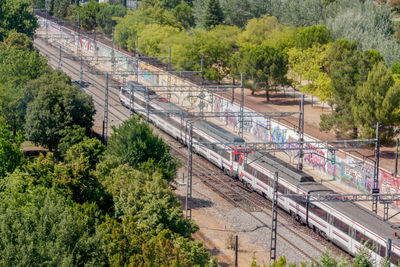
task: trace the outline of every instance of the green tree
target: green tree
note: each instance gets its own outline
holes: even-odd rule
[[[396,61],[400,61],[400,46],[393,37],[393,24],[391,20],[391,13],[390,8],[386,5],[377,5],[376,1],[370,0],[361,1],[357,0],[337,0],[326,7],[326,18],[324,23],[330,31],[333,40],[342,39],[347,39],[356,43],[360,50],[364,51],[374,49],[379,51],[384,58],[387,65],[389,66]]]
[[[46,76],[50,79],[39,83],[38,92],[33,101],[28,104],[26,116],[25,128],[27,139],[48,148],[51,151],[55,150],[57,151],[61,136],[60,131],[69,126],[77,125],[85,128],[88,134],[93,124],[93,116],[95,113],[94,105],[91,97],[83,93],[77,86],[73,85],[66,75],[59,71],[54,71]],[[68,78],[68,82],[64,81]]]
[[[161,138],[153,134],[152,130],[142,118],[138,116],[136,116],[126,121],[125,121],[117,128],[114,127],[108,143],[107,153],[119,157],[122,163],[126,163],[135,168],[146,168],[146,163],[150,162],[153,164],[153,168],[161,173],[165,179],[169,182],[173,180],[179,165],[177,160],[173,158],[169,152],[169,147]]]
[[[7,37],[9,31],[16,31],[20,33],[23,33],[32,38],[36,29],[38,26],[37,20],[32,10],[32,4],[31,0],[4,0],[0,2],[0,41]]]
[[[184,50],[179,56],[186,59],[186,68],[199,71],[201,70],[201,59],[204,59],[204,75],[206,79],[221,81],[230,72],[229,67],[229,62],[232,54],[237,46],[237,37],[241,30],[234,26],[219,25],[208,31],[198,30],[194,32],[192,40],[184,46]]]
[[[253,80],[257,86],[263,86],[265,89],[267,102],[270,102],[269,92],[271,87],[281,85],[287,84],[286,76],[288,69],[288,59],[287,55],[283,53],[276,48],[264,45],[258,46],[245,46],[240,49],[239,52],[234,55],[232,60],[235,71],[237,71],[248,74],[249,78]]]
[[[400,101],[400,85],[395,85],[390,71],[382,61],[374,66],[372,70],[369,72],[367,81],[357,89],[357,93],[352,102],[352,108],[355,120],[358,125],[362,126],[362,136],[368,138],[373,138],[375,135],[375,131],[374,127],[378,121],[382,123],[382,136],[383,140],[390,141],[390,140],[396,132],[395,131],[400,122],[400,115],[399,111]]]
[[[0,43],[0,49],[5,50],[14,48],[20,50],[24,50],[33,51],[33,42],[31,38],[30,38],[26,35],[22,33],[19,33],[15,31],[10,31],[6,39],[4,39],[3,43]]]
[[[222,11],[223,9],[226,24],[230,25],[234,25],[239,27],[242,28],[246,26],[248,20],[254,17],[254,15],[251,9],[252,4],[251,0],[220,0]]]
[[[316,44],[320,44],[321,45],[326,44],[331,41],[330,40],[330,36],[329,31],[324,25],[314,25],[305,29],[300,32],[299,33],[296,39],[296,46],[303,49],[310,48],[314,45]]]
[[[140,47],[139,51],[147,55],[152,56],[168,56],[168,46],[173,43],[170,43],[166,40],[174,41],[177,35],[179,35],[181,31],[180,29],[165,25],[153,24],[147,24],[144,28],[140,33],[138,37],[140,41]]]
[[[58,18],[63,19],[67,16],[67,11],[72,1],[70,0],[54,0],[54,6],[52,10],[53,17],[54,16]]]
[[[112,29],[116,24],[116,18],[119,17],[123,17],[125,16],[127,11],[125,7],[122,5],[110,5],[107,3],[101,3],[99,6],[99,10],[97,14],[96,15],[96,22],[98,26],[102,29],[103,33],[107,34],[111,34],[112,33]]]
[[[299,27],[306,27],[314,25],[318,25],[324,19],[325,15],[325,5],[323,0],[305,0],[301,1],[293,0],[282,1],[276,0],[278,1],[270,1],[275,2],[272,10],[271,15],[278,17],[279,21],[285,25],[289,25]]]
[[[46,4],[45,0],[33,0],[32,3],[34,5],[32,5],[34,9],[45,9],[45,2]]]
[[[290,49],[288,52],[289,60],[289,65],[291,69],[290,76],[294,81],[294,83],[300,91],[319,97],[323,101],[330,100],[332,95],[331,85],[331,80],[329,76],[326,72],[327,53],[329,49],[329,45],[324,45],[322,46],[318,45],[304,50],[295,47]]]
[[[394,62],[391,67],[391,70],[392,74],[400,74],[400,63],[398,62]]]
[[[100,9],[100,4],[94,0],[90,0],[89,3],[79,8],[80,20],[80,25],[85,29],[91,31],[95,29],[96,29],[97,25],[96,20],[97,15]]]
[[[29,42],[25,41],[24,37],[16,35],[19,35],[14,32],[6,39],[3,47],[0,46],[0,71],[3,75],[0,75],[0,115],[5,118],[7,122],[11,127],[14,134],[21,129],[24,122],[24,116],[25,114],[23,98],[24,87],[26,86],[27,82],[38,77],[43,73],[48,70],[46,59],[44,57],[40,57],[36,50],[32,51],[23,49],[25,46],[30,47]],[[8,47],[8,44],[12,44],[16,44]]]
[[[222,10],[220,6],[219,0],[208,0],[207,7],[205,11],[204,18],[204,27],[207,29],[214,27],[223,23],[224,19],[224,16]]]
[[[362,83],[366,81],[369,73],[375,65],[381,62],[385,62],[383,58],[377,50],[368,50],[362,52],[360,57],[359,68],[360,78],[359,76],[360,83]]]
[[[177,21],[186,29],[188,29],[196,25],[195,24],[194,18],[192,13],[192,9],[188,4],[184,3],[183,3],[179,5],[178,5],[174,8],[172,12]]]
[[[270,39],[272,32],[276,31],[280,31],[284,28],[283,25],[280,25],[277,18],[266,15],[264,15],[259,18],[254,18],[250,20],[246,26],[244,31],[240,34],[239,38],[239,42],[242,46],[246,44],[260,45],[266,40]]]
[[[71,163],[79,161],[86,162],[90,170],[94,170],[97,164],[100,160],[105,151],[105,147],[98,139],[85,137],[83,141],[75,144],[68,149],[66,155],[66,161]]]
[[[1,194],[2,200],[0,204],[0,209],[2,213],[0,220],[0,245],[2,252],[2,256],[0,259],[0,265],[7,266],[11,266],[22,265],[27,266],[50,265],[100,265],[98,259],[101,254],[99,243],[101,236],[96,234],[93,229],[87,229],[89,218],[86,216],[80,216],[72,211],[66,204],[66,202],[62,197],[57,195],[54,191],[41,189],[31,188],[31,192],[25,192],[20,188],[23,193],[11,191],[7,191]],[[26,201],[14,201],[13,198]]]
[[[20,146],[23,141],[23,136],[19,132],[15,135],[11,134],[9,127],[3,119],[0,119],[0,178],[4,178],[7,173],[11,173],[17,168],[22,165],[23,161],[22,152],[20,149]]]
[[[99,140],[86,138],[85,140],[73,146],[67,151],[66,160],[67,163],[63,165],[61,164],[56,165],[54,171],[54,179],[52,182],[53,186],[66,197],[71,199],[75,202],[81,204],[88,202],[95,202],[103,211],[108,212],[112,205],[111,197],[106,193],[105,189],[101,184],[95,175],[94,169],[100,158],[105,150],[105,148]]]
[[[341,39],[333,43],[328,51],[328,73],[331,78],[333,104],[335,104],[335,107],[331,114],[325,114],[321,115],[320,127],[324,130],[335,130],[337,135],[348,136],[356,138],[358,134],[357,127],[355,123],[350,103],[356,94],[356,89],[360,80],[359,67],[360,57],[360,53],[357,49],[357,45],[353,42]]]
[[[60,154],[61,158],[65,158],[67,150],[73,146],[74,145],[79,143],[83,141],[86,136],[86,129],[77,125],[73,125],[72,127],[68,126],[63,129],[59,131],[61,138],[58,147]]]

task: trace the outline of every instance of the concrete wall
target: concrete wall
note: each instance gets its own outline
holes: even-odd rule
[[[317,169],[324,174],[363,192],[369,192],[373,184],[373,167],[369,162],[365,162],[361,159],[342,151],[338,151],[333,155],[331,151],[327,149],[318,150],[314,149],[312,153],[306,154],[304,159],[305,163]],[[297,147],[298,134],[292,129],[275,121],[264,118],[253,118],[249,119],[245,119],[244,128],[244,132],[251,135],[260,141],[271,142],[290,142],[293,147]],[[68,47],[73,51],[78,45],[84,54],[93,55],[105,56],[111,56],[111,48],[87,38],[82,37],[78,41],[78,35],[52,22],[41,19],[39,32],[43,34],[47,32],[51,34],[65,35],[65,38],[54,40]],[[167,96],[182,105],[196,106],[203,102],[205,106],[204,110],[222,112],[226,113],[239,111],[239,106],[219,96],[208,94],[204,100],[197,98],[196,94],[184,92],[180,93],[175,92]],[[145,62],[139,62],[139,68],[141,75],[139,75],[139,82],[149,85],[156,85],[160,86],[171,85],[180,85],[189,88],[195,86],[186,80],[172,75],[167,75],[155,74],[162,72],[162,70]],[[380,168],[380,185],[381,193],[400,193],[399,186],[400,187],[399,177],[392,177],[392,174],[386,170]],[[122,70],[135,70],[134,64],[128,62],[130,56],[120,52],[116,52],[115,56],[127,58],[126,63],[119,63]],[[226,117],[220,118],[236,132],[239,124],[238,118]],[[293,150],[289,150],[287,154],[293,162],[296,162],[298,155],[298,151]],[[304,136],[306,141],[317,140],[308,136]],[[134,80],[133,74],[128,80]],[[244,111],[252,111],[249,108]]]

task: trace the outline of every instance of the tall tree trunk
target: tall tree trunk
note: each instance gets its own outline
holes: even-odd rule
[[[269,90],[269,84],[267,79],[265,87],[266,93],[266,101],[269,102],[270,101]]]
[[[355,138],[357,138],[358,134],[358,128],[354,126],[353,129],[352,137]]]

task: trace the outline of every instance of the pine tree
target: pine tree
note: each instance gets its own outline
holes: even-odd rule
[[[223,23],[224,17],[219,1],[220,0],[209,0],[207,6],[206,11],[204,17],[204,27],[208,29],[212,27]]]

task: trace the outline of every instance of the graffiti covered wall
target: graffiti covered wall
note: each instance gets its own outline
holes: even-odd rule
[[[373,166],[369,163],[342,151],[337,151],[334,153],[327,149],[322,150],[312,149],[311,153],[305,153],[304,162],[319,170],[324,174],[328,176],[363,192],[369,192],[373,184]],[[297,146],[298,135],[294,130],[267,118],[246,118],[244,124],[244,132],[252,136],[258,140],[268,142],[289,142],[286,148],[295,147]],[[112,53],[112,49],[103,44],[79,35],[54,23],[41,18],[39,21],[41,33],[48,33],[60,35],[57,42],[72,49],[80,48],[82,52],[91,55],[110,57]],[[205,103],[205,109],[209,111],[223,112],[226,115],[220,119],[237,132],[239,124],[239,119],[228,115],[233,112],[239,112],[240,108],[226,99],[215,95],[208,95],[201,101],[190,93],[186,92],[182,94],[182,99],[189,99],[189,102],[193,105],[200,102]],[[140,62],[139,66],[140,73],[139,78],[139,82],[150,85],[164,86],[173,85],[180,85],[184,89],[191,88],[193,85],[188,81],[172,75],[160,75],[163,70],[144,62]],[[399,193],[400,182],[398,177],[393,177],[391,173],[381,168],[379,172],[380,178],[380,188],[382,193]],[[116,51],[115,56],[127,59],[118,68],[131,71],[135,69],[131,63],[132,58],[122,52]],[[294,161],[298,158],[298,151],[294,150],[288,150],[287,153]],[[311,137],[305,136],[305,141],[314,141]],[[248,112],[255,112],[249,109],[244,110]]]

